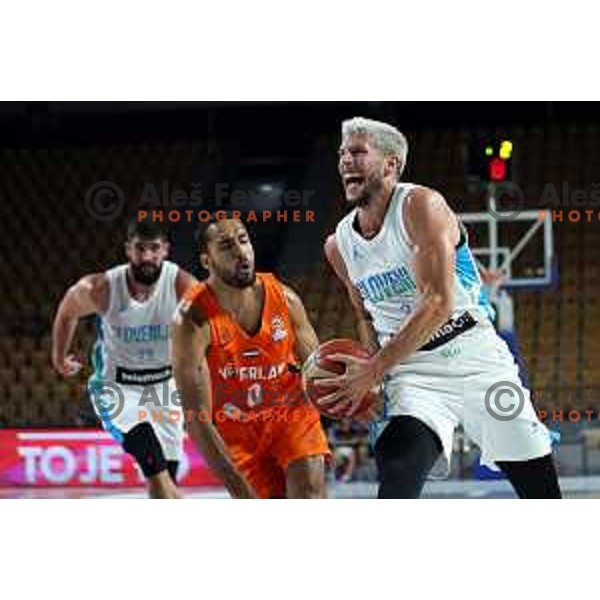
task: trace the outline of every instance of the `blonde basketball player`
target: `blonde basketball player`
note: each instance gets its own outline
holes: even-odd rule
[[[426,187],[400,181],[409,151],[405,137],[392,125],[357,117],[343,123],[339,160],[339,172],[351,210],[325,244],[326,255],[337,275],[345,284],[357,315],[361,340],[373,355],[367,360],[341,356],[348,366],[346,374],[323,383],[340,385],[340,390],[322,399],[322,403],[356,402],[377,384],[384,384],[384,405],[382,419],[373,423],[380,498],[419,497],[427,475],[433,470],[444,474],[448,470],[454,430],[459,423],[480,447],[484,464],[494,462],[502,469],[521,498],[559,498],[560,494],[547,428],[539,422],[530,402],[529,391],[520,383],[517,367],[505,343],[498,337],[491,322],[492,310],[481,292],[481,282],[463,230],[441,194]]]

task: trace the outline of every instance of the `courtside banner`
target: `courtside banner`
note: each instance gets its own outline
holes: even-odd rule
[[[17,430],[0,430],[0,487],[28,486],[54,487],[59,486],[82,487],[128,487],[144,485],[144,479],[134,462],[108,433],[99,429],[75,430],[71,429]],[[220,486],[219,482],[213,475],[191,441],[186,438],[179,470],[179,483],[184,486]]]

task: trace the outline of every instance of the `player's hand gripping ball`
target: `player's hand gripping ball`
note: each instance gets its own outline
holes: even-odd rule
[[[375,388],[370,391],[355,404],[342,399],[326,404],[320,402],[338,389],[332,385],[319,383],[320,380],[331,379],[344,374],[346,370],[346,364],[338,360],[334,360],[331,356],[340,355],[346,355],[360,359],[369,359],[369,354],[358,342],[348,339],[334,339],[320,345],[309,357],[303,365],[302,374],[302,383],[306,395],[313,405],[325,416],[332,419],[351,418],[357,420],[370,420],[376,417],[377,411],[381,403],[380,389]]]

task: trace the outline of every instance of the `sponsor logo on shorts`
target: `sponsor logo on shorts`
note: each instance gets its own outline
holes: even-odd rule
[[[437,332],[433,335],[427,343],[420,348],[421,351],[425,350],[427,351],[436,349],[445,344],[459,335],[471,329],[477,325],[477,320],[466,310],[465,312],[456,317],[452,318],[439,328]]]
[[[462,348],[458,346],[451,346],[453,347],[443,349],[441,352],[441,355],[446,358],[455,358],[461,354],[462,352]]]
[[[166,381],[172,377],[172,369],[171,365],[166,365],[166,366],[154,369],[127,369],[123,367],[116,367],[116,382],[125,385],[142,385],[140,386],[150,385]]]

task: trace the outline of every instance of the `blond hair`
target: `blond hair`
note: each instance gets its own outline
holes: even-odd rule
[[[399,162],[398,169],[398,175],[399,177],[406,163],[408,152],[408,143],[405,136],[395,127],[387,123],[361,117],[355,117],[342,122],[342,138],[344,139],[351,135],[365,135],[369,137],[375,147],[386,156],[392,156],[397,158]]]

